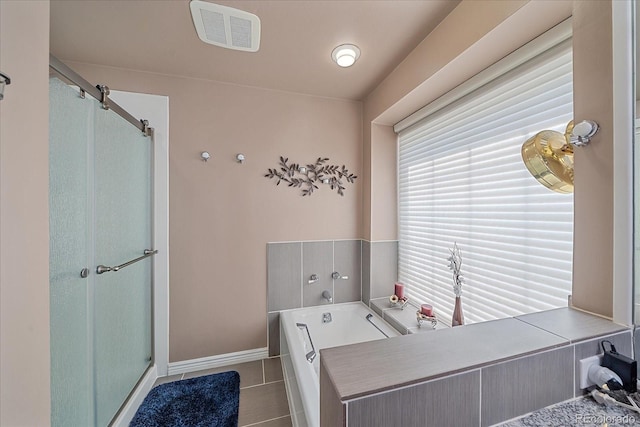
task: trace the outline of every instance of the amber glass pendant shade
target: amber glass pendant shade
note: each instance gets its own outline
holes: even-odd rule
[[[539,132],[524,143],[521,150],[523,160],[527,168],[536,180],[551,190],[560,193],[572,193],[574,188],[574,171],[573,148],[569,142],[569,136],[573,129],[573,120],[567,126],[565,134],[556,131],[546,130]]]

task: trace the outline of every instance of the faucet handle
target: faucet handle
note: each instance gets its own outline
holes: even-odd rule
[[[349,277],[345,275],[345,276],[340,275],[340,273],[336,271],[334,271],[331,276],[334,280],[342,279],[343,280],[348,280],[349,278]]]
[[[309,280],[308,279],[308,284],[312,284],[318,281],[319,280],[317,274],[311,274]]]

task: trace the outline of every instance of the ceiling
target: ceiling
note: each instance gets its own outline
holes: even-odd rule
[[[457,4],[460,0],[358,0],[352,1],[330,0],[301,0],[215,1],[220,4],[251,12],[260,18],[262,27],[260,50],[255,53],[230,50],[204,43],[197,36],[190,13],[188,0],[99,0],[95,1],[51,0],[51,52],[61,60],[82,62],[157,73],[190,77],[326,97],[362,100],[428,35]],[[361,47],[361,56],[353,67],[342,69],[331,61],[331,50],[342,43],[352,43]]]

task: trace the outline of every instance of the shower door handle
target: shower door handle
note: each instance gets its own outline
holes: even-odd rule
[[[158,250],[146,249],[148,250],[144,250],[144,255],[117,266],[111,267],[103,265],[98,265],[96,269],[96,274],[101,274],[112,271],[116,272],[123,268],[154,255],[158,253]]]

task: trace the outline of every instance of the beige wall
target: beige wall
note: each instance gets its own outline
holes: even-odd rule
[[[361,103],[308,96],[194,79],[181,78],[73,63],[68,64],[91,82],[106,84],[113,89],[168,95],[170,112],[170,361],[178,361],[257,348],[266,346],[266,243],[274,241],[348,239],[361,237],[362,197],[362,177],[347,186],[344,198],[324,186],[310,197],[301,197],[299,191],[263,177],[268,168],[276,167],[280,154],[297,163],[310,163],[322,155],[362,176]],[[212,159],[205,163],[200,160],[200,151],[211,152]],[[243,153],[247,159],[243,166],[235,162],[236,153]]]
[[[572,303],[577,307],[609,317],[613,316],[613,184],[613,138],[614,134],[613,99],[612,9],[610,0],[594,2],[575,2],[573,17],[574,69],[574,115],[576,121],[587,119],[595,120],[602,127],[588,147],[576,150],[575,155],[574,231],[574,250]]]
[[[397,134],[393,131],[393,127],[371,123],[369,127],[371,138],[371,154],[370,167],[372,172],[370,180],[371,194],[371,225],[369,237],[370,241],[397,240],[397,212],[398,208],[397,201]]]
[[[5,98],[0,103],[0,378],[0,426],[45,426],[50,424],[49,291],[48,273],[49,257],[48,204],[48,93],[49,1],[4,1],[0,2],[0,70],[12,77],[12,83],[5,88]]]

